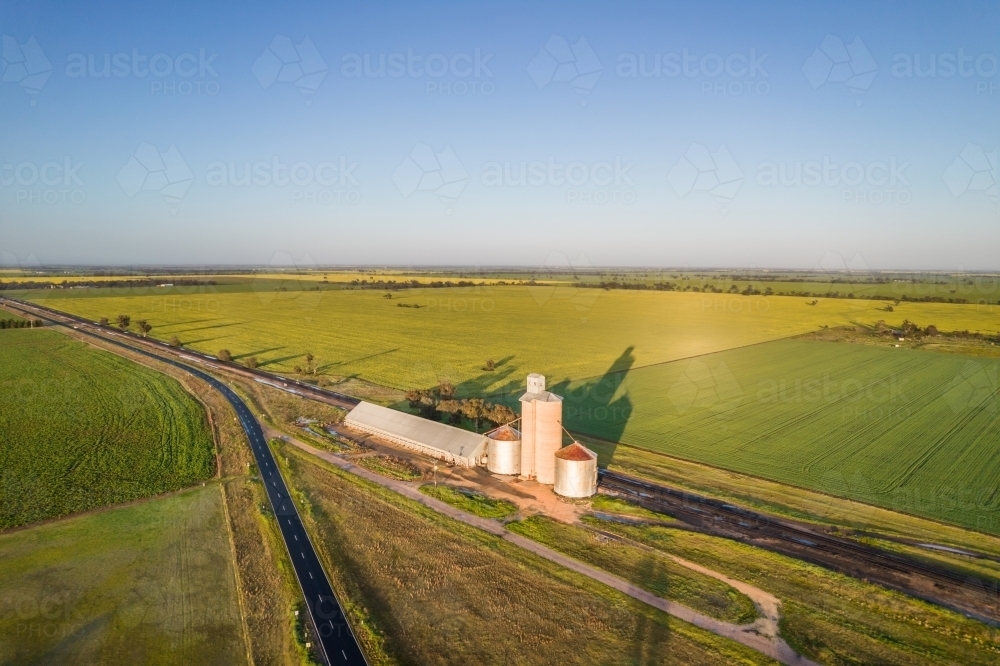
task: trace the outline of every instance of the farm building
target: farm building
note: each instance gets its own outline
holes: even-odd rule
[[[383,438],[396,444],[457,465],[472,467],[484,463],[488,440],[485,435],[474,433],[392,409],[361,401],[345,418],[344,424],[359,431]]]

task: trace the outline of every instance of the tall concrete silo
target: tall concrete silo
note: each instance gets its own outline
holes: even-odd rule
[[[555,479],[555,461],[554,454],[562,447],[562,398],[545,390],[545,377],[539,374],[530,374],[527,379],[527,392],[519,398],[522,407],[521,434],[521,477],[534,478],[540,483],[552,485]]]

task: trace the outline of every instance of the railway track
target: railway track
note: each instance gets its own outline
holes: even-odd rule
[[[969,575],[898,553],[882,549],[753,511],[715,499],[664,486],[612,471],[599,470],[602,490],[628,497],[648,508],[676,517],[699,531],[728,537],[889,587],[951,609],[994,626],[1000,626],[1000,584],[997,580]],[[930,585],[920,585],[916,580],[926,581]]]

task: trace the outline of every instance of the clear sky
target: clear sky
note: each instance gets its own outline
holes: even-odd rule
[[[0,247],[4,263],[281,263],[362,264],[764,266],[812,268],[835,257],[872,268],[1000,269],[997,145],[1000,140],[1000,7],[997,3],[829,2],[474,3],[14,2],[0,4],[4,72],[0,92]]]

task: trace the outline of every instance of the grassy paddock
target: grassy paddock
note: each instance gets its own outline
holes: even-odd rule
[[[624,542],[610,540],[580,527],[564,524],[542,516],[533,516],[524,520],[509,524],[508,529],[578,559],[617,575],[656,595],[676,602],[715,618],[736,624],[747,624],[759,617],[755,607],[748,597],[721,581],[683,567],[672,560]]]
[[[225,347],[238,357],[257,356],[264,369],[289,373],[312,352],[321,373],[337,377],[357,376],[384,385],[405,389],[429,386],[446,377],[467,394],[516,389],[529,372],[544,372],[553,382],[599,376],[608,371],[648,365],[809,332],[821,327],[884,319],[877,302],[827,299],[812,307],[799,298],[729,296],[724,294],[612,292],[553,285],[406,290],[387,300],[380,291],[245,291],[172,295],[131,291],[119,296],[99,290],[78,290],[74,293],[27,293],[27,297],[49,306],[94,319],[125,313],[151,321],[152,335],[165,341],[176,335],[186,346],[211,354]],[[1000,312],[982,316],[974,307],[953,305],[936,324],[944,330],[955,322],[986,317],[1000,325]],[[495,372],[481,371],[487,358],[498,362]],[[931,315],[915,314],[909,318],[929,322]],[[519,335],[510,336],[515,321]],[[397,307],[397,302],[421,308]]]
[[[784,340],[616,374],[595,385],[586,382],[570,383],[561,393],[566,396],[564,420],[568,428],[590,435],[871,504],[995,533],[1000,530],[1000,401],[996,384],[1000,361],[910,350],[801,340]]]
[[[502,519],[514,515],[518,510],[516,505],[509,501],[501,499],[493,499],[481,493],[444,485],[425,484],[419,488],[420,492],[445,502],[465,511],[481,517],[497,519]]]
[[[48,663],[186,663],[230,665],[246,663],[247,652],[240,618],[235,577],[219,484],[214,484],[150,501],[0,534],[0,664]]]
[[[0,453],[0,529],[175,490],[211,477],[215,471],[214,445],[203,407],[173,379],[52,331],[7,330],[0,335],[0,429],[5,441]]]
[[[387,455],[376,454],[359,456],[353,459],[354,463],[371,471],[389,478],[404,481],[411,481],[421,478],[422,474],[414,465],[402,459]]]
[[[205,406],[209,415],[218,449],[219,468],[237,571],[250,652],[255,664],[286,664],[300,666],[308,659],[304,638],[296,632],[294,611],[302,605],[302,598],[273,514],[263,509],[268,503],[261,481],[250,478],[257,473],[252,454],[230,405],[215,389],[174,367],[90,338],[83,338],[89,343],[176,379]],[[68,335],[79,335],[67,330]]]
[[[599,494],[592,497],[591,502],[591,508],[595,511],[610,514],[618,514],[651,521],[662,522],[677,522],[673,517],[644,508],[626,500],[612,496]]]
[[[664,527],[640,527],[588,518],[591,524],[703,565],[737,579],[746,581],[777,596],[782,602],[781,635],[797,650],[821,663],[842,664],[995,664],[1000,658],[1000,634],[996,629],[924,602],[790,558],[725,539]]]
[[[467,664],[636,664],[641,663],[742,664],[773,663],[760,654],[672,618],[594,582],[541,559],[491,535],[436,514],[425,507],[338,470],[292,448],[282,445],[277,455],[304,509],[304,516],[338,592],[348,600],[348,613],[372,663]]]
[[[804,489],[631,447],[615,445],[583,437],[582,441],[604,459],[612,460],[611,469],[750,507],[763,512],[796,519],[832,525],[847,529],[869,530],[892,536],[909,538],[974,550],[1000,556],[1000,538],[931,520]],[[949,557],[945,552],[937,557]]]

